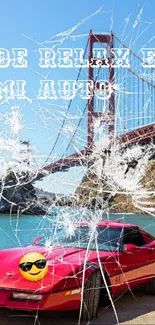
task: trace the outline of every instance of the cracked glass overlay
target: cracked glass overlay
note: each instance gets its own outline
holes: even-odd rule
[[[112,88],[115,95],[115,123],[114,136],[108,133],[108,125],[98,118],[93,118],[94,132],[94,146],[90,154],[86,155],[83,151],[87,146],[87,124],[88,100],[82,99],[78,91],[73,99],[69,100],[63,99],[59,96],[56,100],[39,100],[37,90],[32,88],[30,97],[26,95],[25,100],[17,98],[1,102],[0,122],[1,126],[0,152],[1,196],[1,207],[3,212],[3,204],[8,206],[9,224],[11,235],[7,232],[5,221],[0,227],[1,232],[9,241],[0,245],[0,249],[15,247],[23,247],[31,243],[35,237],[40,236],[45,238],[44,243],[48,257],[56,243],[61,246],[61,241],[59,237],[59,230],[65,230],[65,238],[73,244],[71,239],[77,230],[77,226],[74,222],[89,221],[89,230],[86,238],[85,257],[82,270],[81,302],[78,319],[78,324],[82,323],[81,319],[85,281],[85,274],[89,259],[89,251],[91,244],[95,246],[98,266],[110,300],[117,324],[119,319],[115,305],[115,299],[111,295],[109,285],[102,268],[100,257],[100,249],[97,239],[98,233],[96,224],[103,219],[116,219],[122,222],[132,222],[134,214],[149,215],[149,222],[145,227],[146,231],[151,231],[154,221],[155,208],[154,203],[154,159],[155,145],[153,139],[149,142],[128,144],[128,139],[123,145],[120,139],[122,135],[154,122],[155,89],[154,80],[155,72],[154,68],[143,68],[142,63],[139,44],[142,48],[154,48],[154,34],[144,45],[142,39],[154,22],[142,20],[146,5],[141,6],[137,0],[138,13],[136,17],[133,13],[128,15],[120,25],[119,36],[114,34],[115,47],[127,47],[129,51],[130,68],[125,69],[121,67],[115,71]],[[88,41],[89,33],[78,34],[78,28],[89,20],[91,27],[91,19],[95,16],[109,16],[109,22],[108,31],[113,31],[115,19],[115,1],[112,1],[112,6],[107,13],[103,6],[68,29],[42,42],[34,40],[29,36],[23,35],[35,48],[34,53],[38,55],[38,48],[53,48],[57,57],[59,48],[83,47],[85,58],[88,58]],[[60,80],[88,80],[88,68],[78,69],[74,67],[70,69],[59,69]],[[70,177],[70,169],[63,162],[58,172],[51,174],[46,167],[73,154],[78,154],[79,160],[79,166],[73,166]],[[35,77],[43,80],[52,79],[52,69],[47,70],[28,66],[28,71]],[[108,101],[99,100],[95,97],[95,112],[108,113]],[[107,79],[107,69],[94,68],[94,80]],[[53,181],[53,188],[66,189],[64,196],[60,195],[60,190],[51,196],[49,195]],[[44,215],[35,217],[29,215],[33,208],[44,211]],[[19,196],[20,204],[15,201],[21,188],[25,188],[26,201]],[[34,324],[41,324],[37,311],[34,316]],[[62,264],[66,246],[58,258]],[[80,249],[83,240],[80,235],[77,244]],[[41,144],[45,141],[45,152],[41,152]],[[27,218],[27,230],[24,225],[22,218]],[[96,35],[105,31],[91,31]],[[33,185],[37,188],[37,199],[35,195]],[[27,109],[31,109],[31,117],[28,116]],[[44,180],[44,192],[40,190]],[[48,265],[52,266],[54,271],[54,265],[50,260]],[[98,44],[98,49],[102,48],[103,44]],[[44,280],[38,290],[43,288]],[[112,247],[111,241],[106,243]],[[129,285],[130,293],[134,295]],[[73,277],[77,277],[73,270]],[[139,223],[135,219],[133,223]]]

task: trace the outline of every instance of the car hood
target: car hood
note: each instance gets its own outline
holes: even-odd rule
[[[82,273],[83,265],[85,262],[87,251],[83,249],[73,248],[52,247],[46,248],[44,246],[32,245],[33,246],[22,247],[5,250],[0,251],[0,258],[1,262],[0,273],[0,288],[19,290],[33,291],[38,292],[47,292],[53,290],[62,290],[66,288],[66,279],[69,278],[70,286],[75,287],[80,278],[79,277],[80,271],[82,279]],[[32,252],[41,253],[47,261],[48,271],[44,278],[38,281],[30,281],[24,278],[21,274],[19,268],[20,261],[22,257],[26,254]],[[88,260],[97,265],[97,257],[94,251],[88,252],[87,260]],[[109,254],[105,253],[105,257],[109,256]],[[76,275],[78,272],[78,280]]]

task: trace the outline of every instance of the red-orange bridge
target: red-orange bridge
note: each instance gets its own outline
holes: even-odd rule
[[[76,81],[86,79],[87,72],[87,79],[93,81],[94,89],[91,89],[91,95],[89,99],[81,99],[78,95],[73,99],[69,101],[65,116],[50,153],[43,168],[39,172],[37,178],[41,178],[44,174],[60,171],[64,171],[73,166],[78,166],[87,163],[88,158],[99,138],[105,135],[110,136],[111,140],[119,139],[121,143],[127,145],[140,142],[145,143],[155,138],[155,86],[153,82],[154,68],[147,67],[143,67],[143,62],[141,57],[137,55],[129,48],[124,44],[112,33],[105,35],[100,35],[94,34],[91,30],[83,57],[83,62],[87,58],[89,62],[89,66],[87,70],[80,67]],[[119,68],[113,66],[114,55],[113,48],[119,48],[120,50],[128,52],[128,59],[131,64],[124,67],[120,64]],[[95,91],[109,95],[108,100],[104,100],[95,96]],[[94,57],[94,49],[98,48],[99,53],[107,53],[109,57]],[[108,94],[108,86],[110,83],[112,91]],[[102,80],[105,81],[103,86]],[[99,134],[96,130],[100,130]],[[54,159],[56,153],[57,157]]]

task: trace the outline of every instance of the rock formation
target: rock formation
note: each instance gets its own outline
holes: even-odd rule
[[[28,214],[43,215],[47,212],[46,211],[39,203],[39,201],[35,193],[35,189],[32,183],[29,179],[29,175],[28,174],[23,172],[17,173],[16,174],[13,170],[9,169],[7,174],[4,179],[1,180],[1,196],[0,209],[0,213],[11,213]]]
[[[107,154],[101,150],[90,159],[87,171],[80,185],[76,191],[74,197],[74,204],[85,206],[91,208],[101,209],[105,212],[118,213],[126,212],[131,213],[149,213],[150,211],[155,214],[155,156],[152,144],[143,146],[137,144],[135,147],[127,148],[120,146],[116,146]]]

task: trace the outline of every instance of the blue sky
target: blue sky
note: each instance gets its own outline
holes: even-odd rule
[[[42,75],[46,75],[48,70],[39,68],[38,63],[39,59],[38,48],[44,46],[50,46],[49,40],[54,36],[79,24],[73,33],[77,35],[84,34],[88,34],[90,29],[96,32],[103,33],[107,33],[111,30],[128,45],[133,46],[136,53],[154,36],[155,24],[152,20],[155,20],[155,0],[132,0],[128,1],[120,0],[111,0],[107,1],[101,0],[92,1],[88,0],[80,0],[76,1],[68,0],[60,0],[56,1],[48,0],[44,2],[40,0],[14,1],[6,1],[0,0],[1,9],[0,12],[0,47],[8,49],[10,52],[13,47],[28,48],[28,69],[15,69],[11,67],[4,69],[0,69],[0,81],[3,82],[8,79],[22,79],[26,80],[27,96],[32,97],[32,103],[27,102],[24,106],[22,101],[14,104],[19,104],[24,126],[21,135],[21,139],[29,141],[35,148],[35,152],[38,157],[42,154],[46,157],[50,151],[57,135],[62,120],[56,117],[62,117],[60,110],[65,113],[66,106],[66,102],[61,102],[62,108],[58,108],[56,102],[49,106],[49,102],[38,102],[35,98],[39,88],[39,83]],[[55,174],[44,180],[39,186],[47,190],[51,191],[71,193],[79,183],[84,172],[82,167],[81,169],[73,169],[67,173]],[[69,78],[76,79],[77,70],[67,71],[56,69],[49,72],[49,79],[55,80]],[[67,39],[60,47],[85,47],[87,36],[74,39]],[[6,112],[10,110],[9,105],[5,104],[0,106],[1,112]],[[141,12],[142,9],[142,14],[136,28],[133,27]],[[148,47],[155,47],[155,41],[154,39],[149,43]],[[92,15],[102,7],[101,12]],[[90,17],[84,22],[81,20],[86,17]],[[133,42],[137,36],[137,42]]]

